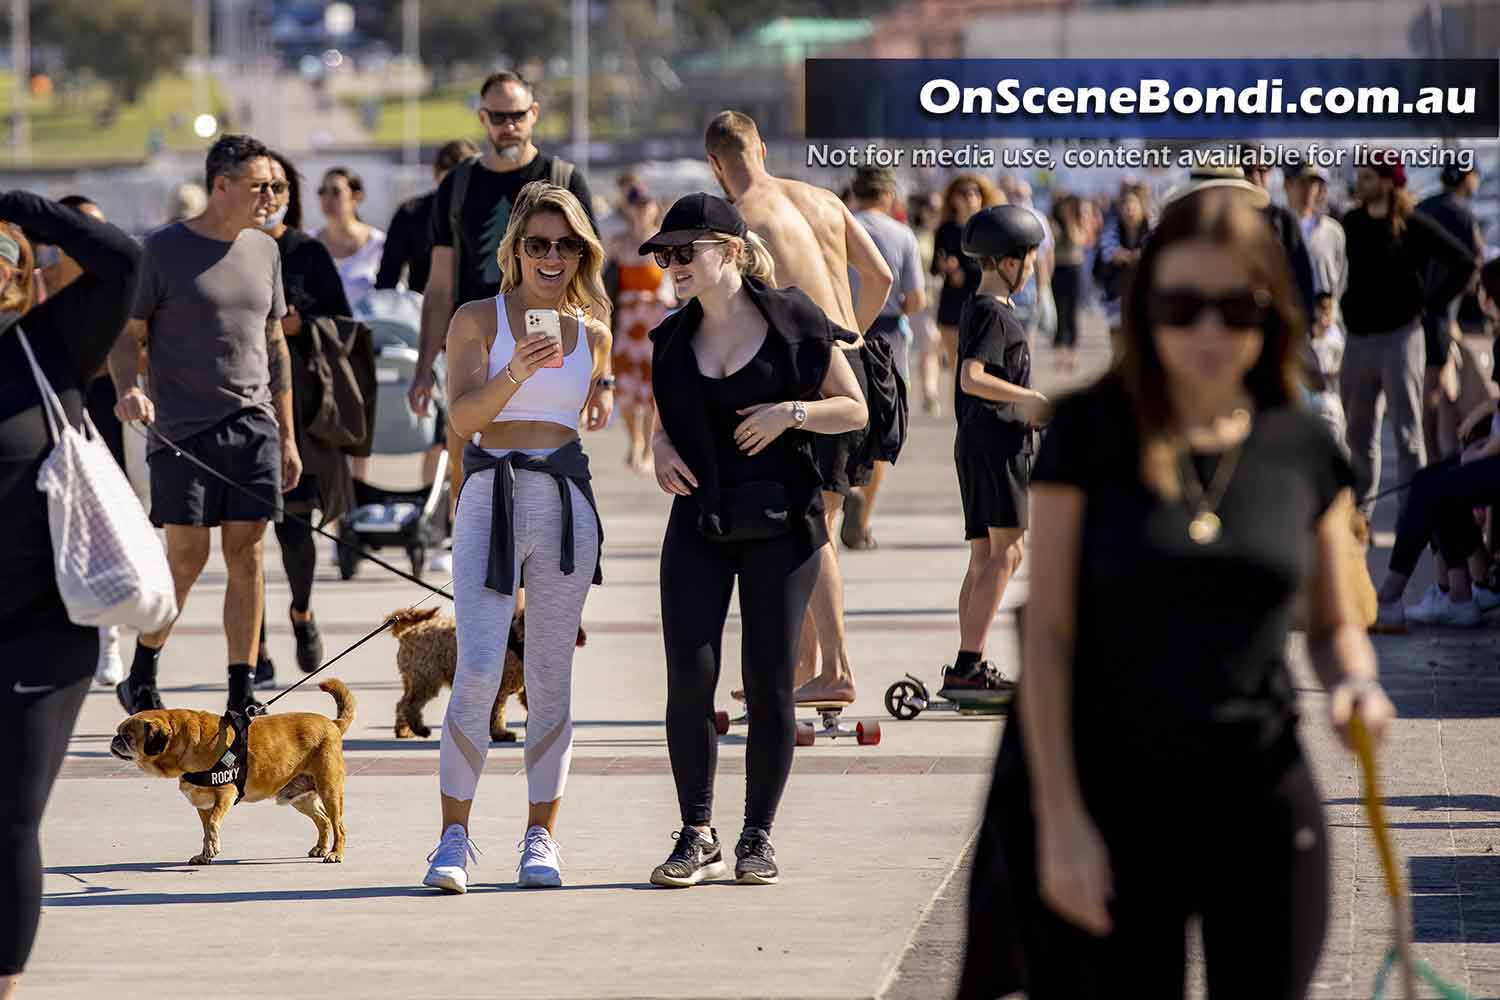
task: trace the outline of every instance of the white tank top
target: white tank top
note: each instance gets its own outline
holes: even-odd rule
[[[581,411],[588,397],[592,382],[593,360],[581,310],[575,310],[577,341],[573,350],[564,357],[560,368],[539,368],[517,388],[510,400],[495,418],[494,423],[525,421],[551,422],[577,430]],[[489,356],[488,378],[505,377],[501,373],[513,356],[516,342],[508,322],[504,294],[495,297],[497,317],[497,331]]]

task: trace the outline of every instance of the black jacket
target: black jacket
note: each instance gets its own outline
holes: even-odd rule
[[[314,504],[322,513],[321,524],[339,517],[354,507],[354,487],[347,454],[369,454],[374,422],[376,388],[374,354],[369,328],[364,323],[344,317],[315,317],[304,322],[301,336],[287,338],[292,357],[297,441],[306,476],[315,477],[319,495]]]
[[[1310,319],[1312,313],[1315,285],[1311,262],[1302,234],[1299,221],[1294,213],[1286,207],[1272,203],[1267,205],[1263,211],[1285,252],[1301,297],[1305,317]]]
[[[663,430],[699,484],[693,495],[705,518],[723,519],[715,444],[705,415],[696,357],[690,343],[703,318],[703,310],[696,297],[653,329],[653,389]],[[786,351],[782,358],[791,370],[798,400],[816,400],[831,362],[834,340],[854,342],[859,336],[836,325],[800,288],[775,289],[752,277],[744,280],[745,292],[768,323],[768,335]],[[807,492],[809,505],[817,502],[821,480],[809,436],[806,432],[788,431],[798,435],[797,450],[803,457],[801,482],[785,484],[793,490]]]

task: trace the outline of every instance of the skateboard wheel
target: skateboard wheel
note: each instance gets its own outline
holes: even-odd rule
[[[855,734],[857,745],[872,746],[879,745],[881,738],[880,722],[857,722]]]
[[[795,745],[801,747],[814,745],[815,740],[815,730],[811,723],[803,721],[797,724]]]
[[[720,736],[726,735],[730,729],[730,718],[727,711],[719,710],[714,712],[714,722],[716,734]]]
[[[927,700],[918,685],[906,680],[894,682],[888,689],[885,696],[885,704],[889,713],[898,720],[908,720],[916,718],[921,712],[920,702]]]

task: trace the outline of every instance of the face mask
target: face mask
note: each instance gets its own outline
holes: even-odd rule
[[[267,219],[260,225],[260,229],[269,231],[280,225],[284,220],[287,214],[288,206],[284,206],[267,217]]]

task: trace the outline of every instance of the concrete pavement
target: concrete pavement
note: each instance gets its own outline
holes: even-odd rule
[[[966,556],[952,465],[950,418],[915,418],[912,439],[879,504],[876,552],[842,554],[859,699],[850,716],[884,721],[881,746],[822,745],[800,750],[774,837],[785,876],[779,887],[705,886],[677,893],[647,886],[647,875],[668,851],[677,820],[664,740],[656,555],[667,504],[653,483],[623,470],[623,434],[614,429],[588,439],[606,522],[606,586],[594,589],[584,616],[590,642],[576,657],[574,696],[577,742],[560,834],[567,889],[547,893],[514,891],[515,843],[523,830],[525,794],[519,745],[492,747],[472,826],[482,855],[468,897],[442,897],[418,885],[437,835],[436,740],[394,740],[392,710],[400,689],[390,637],[374,639],[333,668],[360,700],[346,743],[349,847],[342,866],[306,859],[314,834],[304,816],[265,803],[235,807],[224,825],[224,855],[209,868],[185,865],[200,843],[199,823],[171,781],[151,780],[108,756],[107,744],[121,715],[111,691],[89,695],[45,821],[46,897],[41,932],[22,995],[374,997],[940,997],[950,994],[962,929],[967,855],[1001,722],[930,713],[908,723],[889,720],[880,701],[887,684],[909,671],[932,680],[957,643],[954,606]],[[1392,818],[1412,872],[1420,953],[1478,996],[1500,996],[1500,788],[1493,769],[1500,703],[1494,623],[1481,634],[1421,634],[1379,641],[1387,681],[1404,714],[1383,757]],[[1358,802],[1356,769],[1321,722],[1322,702],[1294,639],[1308,740],[1328,805],[1336,869],[1332,924],[1314,998],[1367,997],[1388,927],[1378,870]],[[216,555],[162,660],[168,704],[221,710],[224,650],[218,624],[224,575]],[[367,564],[353,582],[339,582],[323,545],[315,603],[330,655],[423,592]],[[732,844],[743,797],[743,729],[722,740],[716,825]],[[289,593],[271,554],[271,643],[285,684],[296,675],[285,609]],[[331,700],[308,685],[282,700],[276,710],[332,712]],[[720,702],[738,682],[737,614],[730,622]],[[1012,660],[1008,615],[999,617],[991,643],[998,660]],[[443,695],[425,713],[435,730],[442,720]],[[1024,600],[1025,569],[1006,605]],[[1102,332],[1086,327],[1097,364]],[[1038,373],[1048,370],[1048,351],[1038,348]]]

